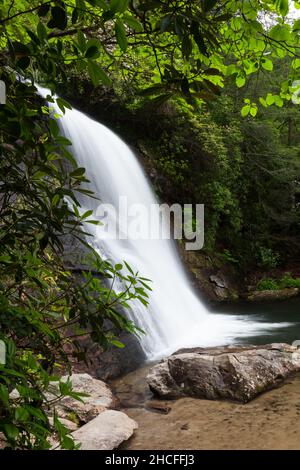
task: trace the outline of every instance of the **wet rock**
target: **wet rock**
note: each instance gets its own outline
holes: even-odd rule
[[[210,283],[212,284],[214,293],[216,296],[218,300],[223,301],[230,300],[234,295],[234,291],[231,292],[227,281],[222,274],[213,274],[209,276]]]
[[[209,279],[213,283],[218,287],[221,288],[228,288],[227,282],[221,277],[217,275],[211,275]]]
[[[101,380],[106,381],[114,379],[122,375],[130,372],[138,368],[145,361],[145,355],[141,347],[139,340],[133,335],[127,332],[123,332],[117,337],[126,347],[122,349],[113,346],[104,352],[98,344],[94,343],[88,335],[79,341],[83,350],[87,351],[89,362],[87,366],[85,363],[79,363],[75,362],[73,365],[73,370],[78,373],[83,372],[87,372]]]
[[[197,348],[180,350],[153,367],[147,377],[148,384],[154,394],[166,399],[172,399],[187,396],[210,399],[227,399],[246,403],[261,393],[277,386],[292,373],[300,370],[300,351],[295,347],[285,344],[274,344],[260,346],[233,346],[206,348]]]
[[[229,293],[227,289],[215,285],[213,289],[215,294],[220,301],[229,300],[231,298]]]
[[[122,412],[114,410],[106,410],[94,419],[76,431],[72,433],[72,435],[76,442],[81,444],[80,449],[83,450],[111,450],[116,448],[124,441],[128,440],[132,435],[134,431],[138,426],[135,421]]]

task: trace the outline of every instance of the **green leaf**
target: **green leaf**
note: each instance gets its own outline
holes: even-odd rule
[[[194,21],[192,24],[191,28],[191,32],[196,43],[198,47],[200,52],[204,55],[207,55],[207,49],[200,27],[198,23]]]
[[[192,42],[188,34],[185,34],[182,41],[182,51],[183,55],[187,60],[190,56],[192,51]]]
[[[93,45],[89,47],[88,48],[85,53],[85,57],[88,58],[95,58],[99,56],[99,50],[97,46]]]
[[[100,40],[96,38],[92,38],[88,40],[86,44],[86,49],[88,49],[92,46],[93,46],[97,47],[100,52],[101,48],[102,45]]]
[[[73,437],[65,436],[61,439],[61,448],[67,450],[74,450],[72,449],[76,448],[74,440],[71,438]]]
[[[59,202],[61,198],[62,197],[58,194],[55,194],[52,199],[51,204],[52,207],[58,206],[57,205]]]
[[[288,41],[290,38],[290,31],[288,26],[286,25],[281,25],[277,24],[272,28],[271,29],[269,33],[270,38],[274,39],[278,41]]]
[[[82,220],[89,217],[93,214],[93,210],[90,210],[86,211],[82,216],[81,214],[81,218]]]
[[[89,0],[92,5],[95,6],[99,7],[105,10],[107,10],[108,6],[106,2],[106,0]]]
[[[27,409],[24,407],[20,406],[15,409],[15,419],[18,421],[27,421],[29,417],[29,413]]]
[[[229,76],[234,74],[237,73],[240,75],[239,73],[240,71],[238,67],[234,64],[230,64],[230,65],[226,67],[226,73],[225,71],[226,76]]]
[[[274,104],[275,100],[274,96],[270,93],[268,93],[266,97],[266,103],[269,107],[270,106],[273,104]]]
[[[269,59],[263,58],[261,62],[262,63],[262,67],[266,70],[268,71],[272,71],[273,69],[273,62]]]
[[[37,28],[37,33],[38,37],[42,43],[47,37],[47,31],[45,25],[41,22],[39,22]]]
[[[142,297],[141,296],[137,296],[137,298],[146,308],[148,305],[148,301],[147,301]]]
[[[299,19],[295,21],[293,27],[293,31],[299,31],[300,29],[300,19]]]
[[[133,16],[126,14],[128,15],[124,15],[124,20],[128,26],[132,29],[137,32],[142,32],[143,30],[143,26],[140,21],[133,17]]]
[[[110,343],[115,346],[122,349],[123,347],[124,349],[125,345],[119,341],[115,339],[114,340],[110,340]]]
[[[8,406],[9,400],[9,393],[7,388],[4,384],[0,384],[0,399],[5,406]]]
[[[59,382],[59,390],[61,394],[61,395],[66,396],[70,395],[69,394],[72,390],[72,385],[70,380],[68,379],[66,382],[62,381]]]
[[[264,107],[267,107],[267,104],[265,99],[261,97],[260,96],[259,101]]]
[[[287,0],[276,0],[276,6],[277,10],[282,16],[286,16],[288,14],[289,8],[289,1]]]
[[[203,4],[202,8],[205,13],[208,12],[213,9],[213,7],[217,4],[218,0],[203,0]]]
[[[78,9],[75,7],[73,10],[72,15],[72,19],[71,17],[72,24],[76,24],[78,20],[79,14]]]
[[[99,85],[100,81],[103,85],[107,86],[111,86],[111,80],[109,77],[99,65],[94,62],[89,60],[88,65],[88,69],[89,75],[94,85],[95,86]]]
[[[237,75],[236,80],[236,84],[238,88],[240,88],[244,86],[246,82],[246,78],[245,77],[241,75]]]
[[[124,26],[121,20],[119,19],[117,19],[115,25],[115,32],[117,41],[122,51],[125,52],[127,48],[128,44],[127,40],[126,33]]]
[[[86,48],[86,40],[84,35],[82,31],[80,30],[78,30],[77,35],[77,43],[79,48],[82,53],[85,52]]]
[[[115,266],[115,270],[119,271],[122,270],[123,266],[122,264],[116,264]]]
[[[293,60],[292,64],[292,68],[295,70],[299,69],[300,67],[300,59],[298,58],[297,58]]]
[[[278,95],[274,95],[274,101],[276,106],[281,108],[282,107],[284,103],[282,98]]]
[[[253,117],[255,117],[257,113],[258,110],[256,106],[251,106],[250,111],[250,115]]]
[[[85,173],[85,168],[81,167],[76,168],[74,171],[73,170],[70,174],[70,175],[72,178],[76,178],[84,175]]]
[[[50,131],[53,137],[57,137],[58,136],[60,132],[59,127],[57,123],[56,119],[51,118],[50,117],[49,122]]]
[[[110,3],[110,11],[114,13],[118,12],[123,13],[128,7],[128,0],[111,0]]]
[[[242,117],[246,117],[249,114],[251,107],[249,104],[242,107],[244,108],[241,109],[241,113]]]
[[[9,439],[13,440],[18,436],[19,432],[18,428],[13,424],[4,424],[3,426],[3,430],[6,437]]]
[[[132,269],[129,264],[125,261],[124,262],[124,263],[129,272],[133,275],[134,275],[134,273]]]
[[[33,406],[25,404],[24,406],[29,413],[31,415],[37,418],[43,422],[47,422],[47,417],[42,410]]]
[[[54,6],[56,7],[51,7],[51,13],[52,17],[48,24],[49,29],[50,28],[57,28],[61,30],[65,30],[67,26],[67,15],[66,11],[62,8],[58,6]]]
[[[160,26],[162,32],[163,32],[167,31],[171,23],[172,16],[173,15],[169,14],[165,16],[161,19]]]
[[[71,111],[72,107],[67,101],[62,98],[58,97],[57,99],[56,97],[56,102],[59,107],[64,114],[65,112],[65,108],[70,109]],[[61,143],[64,143],[64,145],[70,145],[70,141],[67,142],[64,137],[63,140],[60,140]],[[58,141],[57,138],[56,141]]]

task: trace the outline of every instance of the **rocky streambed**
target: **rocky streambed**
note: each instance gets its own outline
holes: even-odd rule
[[[62,422],[70,431],[82,450],[143,449],[157,450],[164,449],[300,449],[300,350],[287,344],[275,343],[262,346],[249,345],[186,349],[179,351],[155,364],[149,364],[108,384],[85,373],[75,373],[70,377],[74,391],[84,393],[80,402],[72,397],[65,397],[56,404],[56,412]],[[57,382],[52,382],[48,394],[49,403],[56,395]],[[50,407],[48,413],[51,422],[54,410]],[[52,441],[54,449],[58,447],[54,434]],[[12,392],[18,400],[17,391]]]
[[[238,390],[238,395],[234,397],[210,397],[218,399],[195,398],[192,383],[200,394],[195,384],[199,383],[199,364],[194,360],[189,361],[189,368],[182,364],[183,356],[178,363],[178,356],[193,353],[180,352],[156,365],[151,364],[127,375],[113,382],[113,387],[118,400],[118,407],[138,423],[138,427],[131,438],[120,446],[124,449],[281,449],[300,449],[300,394],[299,353],[289,345],[268,345],[264,347],[243,347],[239,352],[235,346],[231,352],[236,358],[236,367],[231,369],[234,378],[235,370],[241,373],[244,368],[244,380],[248,379],[260,384],[262,388],[246,400],[240,397],[240,386],[234,387],[229,380],[227,390]],[[153,385],[153,380],[160,384],[155,392],[162,397],[164,391],[172,389],[175,378],[180,386],[184,373],[186,382],[190,381],[190,388],[180,387],[175,389],[174,398],[163,399],[153,396],[147,384],[147,379]],[[200,388],[202,396],[208,391],[215,390],[215,379],[210,379],[207,389]],[[211,348],[209,357],[219,349],[219,357],[229,353],[222,348]],[[265,379],[261,378],[264,370],[257,370],[257,363],[266,367]],[[247,358],[243,367],[237,365],[243,356]],[[170,361],[177,364],[175,368],[165,366]],[[228,357],[224,358],[228,373]],[[170,369],[174,371],[170,382]],[[247,362],[250,356],[254,358],[252,362]],[[220,361],[215,367],[219,372]],[[204,374],[208,364],[201,370]],[[220,385],[225,383],[218,377]],[[244,353],[249,350],[251,356]]]
[[[291,378],[281,387],[268,392],[246,404],[190,398],[186,398],[160,403],[160,406],[165,405],[165,411],[160,411],[144,403],[134,404],[127,401],[122,410],[138,423],[138,428],[130,439],[121,445],[121,449],[138,450],[144,449],[155,450],[165,449],[172,450],[182,449],[187,450],[203,450],[221,449],[226,450],[249,449],[300,449],[300,376]],[[132,388],[132,378],[127,377],[127,386]]]

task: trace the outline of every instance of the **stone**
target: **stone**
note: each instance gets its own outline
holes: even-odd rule
[[[70,397],[62,398],[56,408],[59,417],[70,420],[78,419],[79,422],[84,423],[88,422],[107,409],[114,407],[115,401],[112,393],[110,389],[103,381],[96,379],[85,373],[81,373],[79,374],[72,374],[70,377],[74,391],[87,394],[87,397],[81,397],[82,402]],[[52,387],[57,388],[57,383],[53,381]],[[69,376],[64,376],[61,380],[67,380]],[[48,399],[51,399],[51,392],[48,396]]]
[[[112,450],[116,448],[124,441],[128,440],[132,435],[134,431],[138,426],[136,422],[121,411],[111,410],[107,410],[71,434],[76,442],[81,444],[80,449],[83,450]]]
[[[59,420],[63,426],[64,425],[70,432],[77,430],[79,428],[79,424],[73,421],[63,418],[59,418]],[[50,424],[53,426],[54,424],[54,420],[52,416],[50,416],[49,419]]]
[[[82,349],[88,351],[89,363],[88,365],[82,362],[73,362],[73,372],[79,373],[83,372],[88,373],[105,382],[114,379],[137,369],[145,360],[145,354],[142,349],[138,338],[128,332],[121,332],[118,336],[119,341],[123,343],[126,347],[121,349],[114,347],[110,347],[104,351],[98,344],[94,343],[88,335],[79,339],[79,342]]]
[[[7,445],[5,436],[1,431],[0,433],[0,450],[1,450],[5,449],[6,445]]]
[[[227,284],[224,280],[224,279],[217,275],[211,275],[209,278],[211,282],[215,284],[217,287],[222,288],[228,288]]]
[[[168,414],[171,410],[171,406],[167,403],[163,402],[159,400],[153,400],[153,399],[148,401],[145,403],[145,407],[148,411],[149,410],[165,414]]]
[[[275,343],[261,346],[250,345],[184,349],[177,352],[162,361],[151,369],[147,377],[148,384],[154,394],[165,399],[173,399],[187,396],[208,399],[226,399],[245,403],[251,400],[259,394],[265,391],[276,387],[280,384],[291,374],[300,370],[300,351],[297,347],[281,343]]]
[[[228,300],[230,299],[230,295],[227,289],[225,288],[220,287],[216,285],[213,289],[215,294],[220,301],[224,300]]]
[[[209,276],[210,283],[211,283],[213,287],[213,291],[216,297],[219,301],[226,301],[232,299],[235,295],[234,291],[230,290],[227,282],[224,278],[222,274],[213,274]]]
[[[298,288],[283,288],[285,289],[276,290],[272,290],[254,291],[250,293],[246,296],[247,300],[252,301],[265,301],[282,300],[298,296],[300,293],[300,289]]]

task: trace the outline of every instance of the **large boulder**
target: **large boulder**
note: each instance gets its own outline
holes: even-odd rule
[[[134,431],[138,426],[136,422],[121,411],[112,410],[108,410],[103,412],[93,420],[86,424],[76,431],[71,434],[76,442],[76,443],[80,443],[80,450],[112,450],[116,448],[124,441],[128,440],[132,435]]]
[[[244,346],[233,346],[206,348],[199,348],[180,350],[153,367],[147,377],[147,381],[153,393],[163,398],[172,399],[187,396],[210,399],[227,399],[246,403],[262,392],[277,386],[290,374],[300,370],[300,350],[287,344],[280,343],[261,346],[248,345]]]
[[[107,384],[100,380],[96,379],[85,373],[81,373],[62,377],[62,381],[70,378],[74,391],[89,395],[80,399],[83,401],[79,401],[70,397],[66,397],[60,400],[58,405],[56,407],[56,411],[61,418],[74,420],[79,423],[85,423],[91,420],[107,409],[114,407],[115,400],[111,391]],[[53,395],[57,392],[57,381],[51,384]],[[48,395],[48,399],[52,399],[50,387],[50,392]]]

